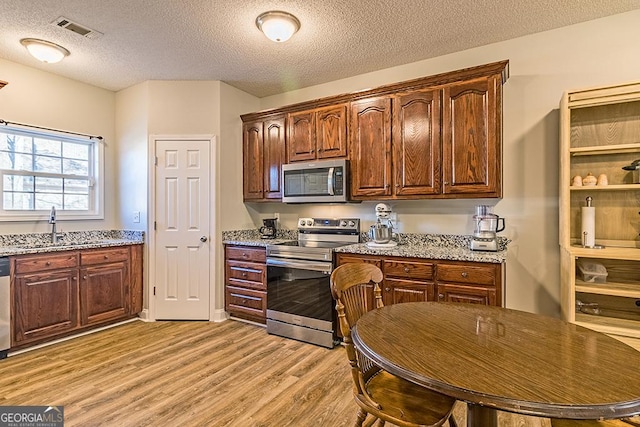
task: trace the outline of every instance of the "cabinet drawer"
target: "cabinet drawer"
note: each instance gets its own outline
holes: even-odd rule
[[[247,314],[260,316],[262,317],[266,316],[266,292],[248,289],[240,288],[232,286],[226,286],[226,310],[232,313],[236,311],[243,312]]]
[[[437,281],[477,284],[491,286],[496,285],[496,268],[492,265],[483,266],[477,265],[464,265],[438,264],[437,269]]]
[[[228,260],[226,263],[226,275],[228,284],[256,289],[265,290],[266,288],[266,265],[257,263],[244,262],[240,261]]]
[[[238,260],[243,261],[262,262],[262,263],[266,262],[266,251],[264,248],[242,247],[226,247],[225,254],[226,259]]]
[[[127,261],[129,258],[129,247],[119,247],[117,248],[109,248],[80,252],[81,266],[100,264],[121,261]]]
[[[337,256],[337,260],[336,265],[342,265],[348,263],[368,263],[376,265],[378,268],[382,268],[382,259],[380,258],[363,256],[350,254],[339,253]]]
[[[383,263],[384,268],[383,269],[385,277],[394,277],[408,279],[432,280],[433,276],[433,264],[429,263],[425,263],[406,261],[385,260]]]
[[[44,271],[65,268],[72,268],[78,266],[78,252],[72,251],[74,252],[66,252],[58,254],[49,253],[41,255],[29,256],[21,256],[15,259],[15,274],[19,274]]]

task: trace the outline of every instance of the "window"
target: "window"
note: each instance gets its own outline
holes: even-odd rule
[[[99,180],[102,149],[101,143],[87,138],[77,138],[55,133],[35,132],[9,128],[0,128],[0,177],[2,192],[0,220],[25,220],[42,219],[54,206],[61,217],[69,219],[103,218],[100,200],[102,184]]]

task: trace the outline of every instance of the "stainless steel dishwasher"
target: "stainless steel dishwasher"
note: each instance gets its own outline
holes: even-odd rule
[[[8,257],[0,257],[0,359],[3,359],[7,357],[8,350],[10,347],[10,309],[11,305],[10,298],[10,266]]]

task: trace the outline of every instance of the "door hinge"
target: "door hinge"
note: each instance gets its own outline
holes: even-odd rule
[[[154,285],[153,290],[153,294],[155,297],[156,293],[156,288]]]
[[[154,165],[157,166],[158,164],[158,158],[159,157],[155,156],[154,161]]]
[[[157,230],[157,224],[155,220],[153,226],[154,227],[154,231]]]

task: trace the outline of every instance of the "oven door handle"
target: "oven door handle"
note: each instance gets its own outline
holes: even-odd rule
[[[327,274],[331,273],[332,267],[331,263],[316,262],[308,261],[299,261],[287,259],[288,260],[270,258],[266,258],[266,266],[272,266],[290,268],[305,270],[309,270],[322,272]]]

